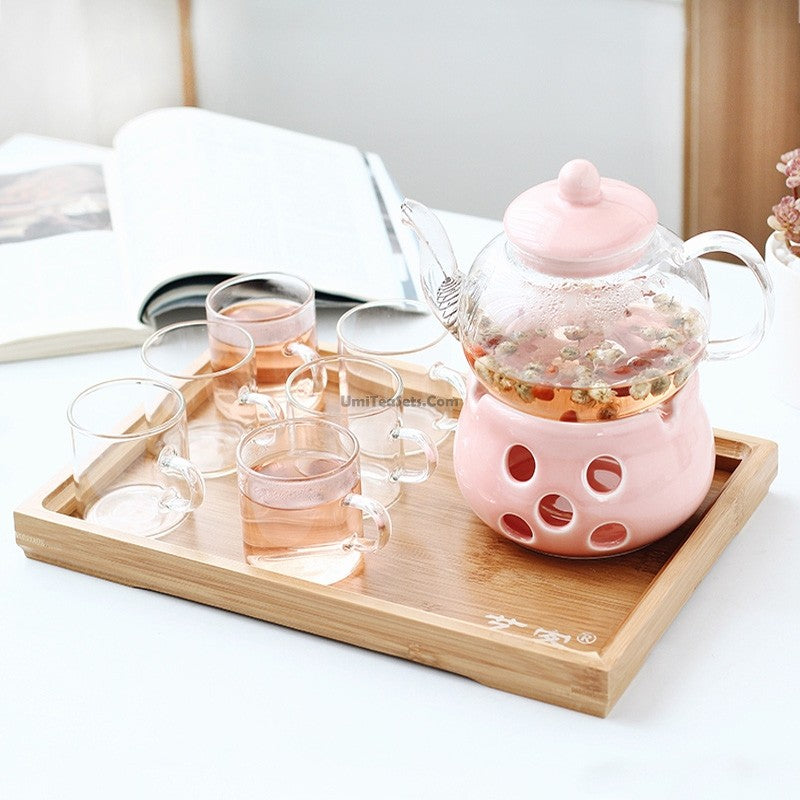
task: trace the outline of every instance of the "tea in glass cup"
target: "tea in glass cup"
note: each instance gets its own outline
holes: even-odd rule
[[[243,438],[237,450],[237,471],[245,558],[251,565],[325,585],[341,580],[359,568],[363,554],[375,552],[387,543],[391,528],[389,514],[381,504],[361,495],[358,442],[350,431],[328,421],[307,419],[272,422],[253,431]],[[365,537],[363,519],[365,514],[372,520],[378,532],[374,538]]]
[[[313,288],[301,278],[283,273],[273,272],[236,276],[214,287],[206,299],[206,316],[209,321],[225,320],[233,322],[248,332],[255,344],[256,378],[259,390],[278,393],[282,398],[284,382],[295,368],[317,357],[316,319]],[[241,357],[241,347],[223,337],[210,339],[212,357],[219,365],[236,363]]]

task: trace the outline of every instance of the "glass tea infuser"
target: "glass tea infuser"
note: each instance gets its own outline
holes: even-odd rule
[[[403,203],[403,217],[421,241],[420,265],[423,290],[435,315],[459,339],[473,373],[455,435],[454,462],[458,484],[471,509],[491,528],[520,544],[540,552],[573,557],[596,557],[624,552],[646,545],[675,529],[699,507],[712,482],[715,458],[713,432],[700,398],[696,368],[702,359],[729,359],[749,352],[760,343],[773,311],[772,287],[761,256],[749,242],[732,232],[705,232],[684,242],[657,222],[657,208],[644,192],[623,182],[601,177],[591,162],[574,159],[561,168],[558,179],[535,186],[514,199],[504,214],[504,230],[478,254],[467,276],[460,272],[441,222],[424,206],[410,199]],[[733,339],[711,340],[709,293],[700,255],[727,251],[753,271],[763,296],[762,314],[752,329]]]

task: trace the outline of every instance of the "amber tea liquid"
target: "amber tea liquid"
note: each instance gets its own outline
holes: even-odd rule
[[[264,477],[265,481],[251,480],[240,494],[245,557],[249,564],[270,568],[272,562],[296,557],[301,558],[349,555],[343,546],[355,534],[360,534],[363,527],[361,510],[343,505],[342,501],[348,494],[361,492],[356,468],[332,474],[345,463],[338,457],[329,453],[308,450],[277,454],[250,468]]]
[[[560,326],[551,330],[524,321],[504,334],[489,332],[481,342],[465,348],[465,354],[476,375],[486,388],[509,404],[527,413],[555,420],[573,422],[612,420],[638,413],[652,406],[661,405],[665,414],[669,412],[667,400],[685,384],[703,353],[705,332],[700,316],[665,302],[660,307],[632,306],[613,330],[593,331],[591,325]]]
[[[259,388],[268,390],[281,391],[290,373],[304,362],[300,355],[286,353],[286,346],[294,342],[313,348],[317,347],[313,303],[305,306],[293,301],[282,299],[258,299],[235,303],[223,309],[220,314],[246,329],[255,341],[256,378]],[[225,369],[239,362],[243,355],[241,349],[212,336],[210,340],[211,356],[215,369]]]
[[[501,395],[507,403],[527,413],[531,413],[541,417],[567,422],[612,420],[638,413],[656,404],[661,405],[666,414],[670,408],[665,402],[681,388],[688,378],[689,372],[683,369],[672,373],[662,373],[647,386],[640,381],[631,384],[619,383],[612,386],[610,390],[604,388],[599,390],[583,387],[562,387],[516,381],[507,381],[502,377],[494,380],[489,372],[480,375],[482,382],[489,385],[493,392]]]

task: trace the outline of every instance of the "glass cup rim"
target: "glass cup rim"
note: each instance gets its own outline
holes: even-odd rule
[[[255,273],[243,273],[229,278],[213,287],[206,297],[205,305],[207,316],[213,316],[215,321],[219,318],[226,319],[222,313],[211,306],[212,298],[222,291],[232,286],[251,281],[267,280],[271,278],[293,281],[303,285],[307,291],[307,298],[289,313],[281,317],[274,317],[259,319],[247,319],[247,324],[256,324],[275,321],[292,317],[304,310],[315,299],[315,291],[312,285],[302,277],[289,273],[277,271],[267,271]]]
[[[193,320],[175,323],[159,329],[149,336],[142,346],[141,351],[141,357],[146,366],[162,375],[179,380],[208,380],[223,376],[239,370],[255,357],[255,344],[253,338],[244,328],[228,320],[215,318],[214,320]],[[243,333],[248,343],[248,351],[242,359],[232,366],[221,370],[196,374],[185,374],[169,372],[154,365],[148,358],[147,351],[158,339],[175,330],[192,327],[207,327],[211,325],[223,325]]]
[[[400,356],[423,351],[437,344],[448,335],[448,331],[440,325],[441,330],[437,333],[436,337],[424,344],[411,348],[388,350],[370,350],[354,342],[343,334],[343,327],[350,318],[357,316],[359,312],[381,307],[390,308],[402,305],[413,306],[431,316],[433,320],[438,322],[428,306],[423,301],[406,298],[391,298],[387,299],[370,301],[355,306],[344,313],[337,322],[336,329],[337,339],[347,347],[365,354],[377,356]]]
[[[121,441],[141,439],[167,431],[178,422],[185,413],[186,407],[182,394],[176,389],[163,382],[149,378],[131,377],[125,377],[105,380],[91,385],[82,390],[70,403],[67,410],[68,422],[73,430],[94,438]],[[76,421],[74,411],[77,403],[86,397],[109,386],[119,386],[126,384],[145,385],[158,388],[177,399],[178,403],[177,410],[170,418],[156,426],[145,431],[130,433],[111,433],[94,431],[81,425]]]
[[[313,418],[293,419],[274,420],[250,431],[241,438],[236,449],[236,460],[237,468],[258,479],[284,483],[304,483],[333,476],[347,469],[358,460],[360,448],[357,438],[350,430],[329,420]],[[269,431],[283,427],[317,427],[321,425],[343,435],[352,445],[352,452],[346,460],[328,471],[309,477],[273,476],[265,475],[246,464],[243,458],[243,448],[257,436]]]
[[[290,373],[286,380],[284,389],[287,400],[293,407],[316,418],[323,419],[330,415],[326,412],[308,408],[295,399],[292,394],[291,387],[297,377],[305,371],[319,365],[325,365],[340,361],[359,363],[382,370],[390,374],[395,380],[396,388],[384,406],[360,409],[349,412],[348,416],[352,418],[363,418],[382,413],[389,407],[398,405],[403,395],[404,387],[403,381],[398,371],[389,365],[377,359],[368,357],[340,354],[324,356],[300,365]]]

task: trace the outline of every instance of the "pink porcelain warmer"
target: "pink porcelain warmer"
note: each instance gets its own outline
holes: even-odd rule
[[[609,556],[642,547],[674,530],[696,510],[710,487],[715,459],[712,429],[699,397],[698,363],[704,358],[725,359],[747,353],[759,343],[772,316],[772,288],[762,260],[753,246],[732,232],[708,232],[684,242],[657,223],[657,210],[647,194],[623,182],[600,177],[593,164],[577,159],[563,166],[558,179],[533,187],[514,199],[504,215],[504,231],[482,250],[466,276],[459,271],[442,225],[427,208],[409,199],[403,204],[404,220],[420,238],[422,283],[428,302],[444,326],[458,337],[474,373],[455,434],[454,461],[458,485],[471,508],[490,528],[521,545],[545,553],[573,557]],[[734,339],[709,340],[710,312],[708,288],[699,256],[712,252],[731,252],[753,271],[763,294],[763,312],[757,326]]]

